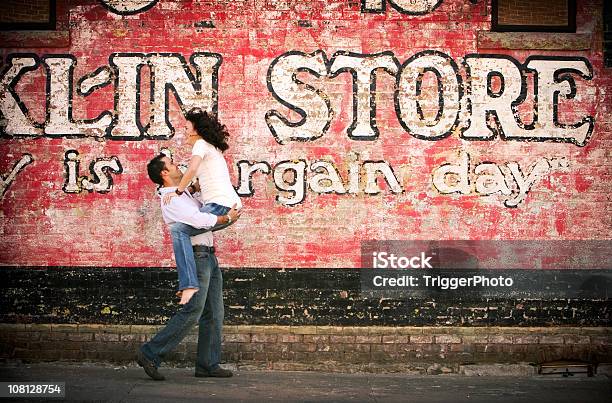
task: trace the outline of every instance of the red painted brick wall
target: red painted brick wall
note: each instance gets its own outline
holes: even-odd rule
[[[577,32],[591,34],[590,50],[517,50],[478,48],[477,33],[490,30],[491,13],[486,1],[473,4],[466,0],[445,0],[422,15],[398,12],[398,0],[382,12],[364,12],[359,1],[183,1],[161,0],[142,12],[123,16],[97,2],[73,2],[70,11],[70,46],[65,48],[0,48],[3,63],[0,99],[5,101],[4,134],[0,142],[0,172],[5,185],[0,203],[1,265],[129,266],[173,266],[170,238],[162,223],[155,187],[147,178],[145,164],[164,147],[174,150],[179,161],[187,161],[182,113],[174,96],[169,96],[168,116],[176,130],[168,139],[151,136],[146,127],[151,110],[150,67],[142,67],[139,92],[142,128],[122,133],[80,128],[70,133],[69,123],[52,129],[48,121],[59,122],[62,110],[60,94],[73,93],[72,112],[74,120],[94,119],[106,111],[115,112],[115,96],[135,96],[125,85],[114,82],[118,71],[108,60],[115,53],[173,53],[188,59],[196,52],[219,53],[217,104],[208,98],[231,133],[227,159],[235,186],[239,184],[239,161],[264,162],[270,165],[270,174],[253,173],[253,195],[243,197],[244,213],[240,221],[216,237],[221,265],[244,267],[357,267],[360,263],[360,241],[370,239],[603,239],[610,235],[610,177],[612,73],[602,64],[601,1],[578,1]],[[592,68],[592,79],[570,71],[575,83],[575,97],[557,102],[560,123],[594,122],[592,133],[582,140],[555,141],[542,137],[526,141],[501,137],[486,130],[478,134],[487,140],[464,139],[470,117],[467,102],[469,91],[451,83],[459,79],[466,89],[472,81],[463,61],[470,54],[496,54],[493,61],[514,60],[517,67],[537,55]],[[268,84],[268,70],[288,52],[323,52],[329,61],[337,51],[371,55],[384,52],[400,66],[422,51],[442,52],[446,68],[454,67],[458,72],[441,91],[461,103],[455,126],[437,141],[414,136],[427,130],[412,113],[405,116],[409,129],[401,125],[394,99],[397,74],[378,71],[375,90],[377,139],[353,139],[346,133],[353,120],[353,80],[348,72],[317,76],[308,72],[273,74],[273,84]],[[282,96],[309,112],[307,124],[312,123],[312,106],[328,104],[334,115],[327,130],[300,132],[317,138],[307,141],[277,140],[266,122],[271,110],[297,124],[301,117],[276,100],[269,87],[281,88],[293,73],[303,82],[297,91],[286,91]],[[121,173],[110,173],[113,184],[88,191],[82,181],[69,193],[66,153],[74,149],[80,159],[78,175],[95,179],[89,169],[91,161],[105,159]],[[292,195],[276,187],[273,172],[278,171],[277,182],[284,186],[280,162],[306,160],[305,176],[307,183],[304,200],[291,206],[276,197]],[[456,164],[469,153],[469,182],[463,192],[447,193],[432,183],[432,174],[446,163]],[[366,189],[366,167],[358,165],[359,186],[349,190],[351,161],[382,161],[392,168],[402,192],[397,192],[381,178]],[[309,187],[314,173],[310,166],[314,161],[331,161],[341,177],[344,194],[319,193]],[[499,164],[512,194],[477,192],[476,165],[487,161]],[[419,101],[425,120],[435,118],[439,96],[434,73],[424,71]],[[516,208],[503,204],[517,193],[510,166],[518,167],[525,176],[537,162],[542,171]],[[44,59],[48,54],[75,58],[72,80],[47,81],[45,66],[58,59]],[[529,126],[534,116],[533,75],[525,72],[526,97],[516,112]],[[10,80],[10,53],[37,60],[39,66]],[[84,96],[77,91],[81,79],[96,71],[110,83]],[[19,97],[34,122],[19,124],[13,94]],[[543,137],[552,126],[541,122],[532,127]],[[404,90],[404,99],[416,98],[414,86]],[[358,98],[367,99],[368,85],[358,90]],[[20,160],[24,166],[12,178],[9,174]],[[492,92],[499,92],[499,79],[492,78]],[[546,104],[550,113],[555,102],[551,94]],[[312,62],[321,67],[322,58]]]

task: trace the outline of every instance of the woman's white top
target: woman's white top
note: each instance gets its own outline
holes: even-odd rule
[[[231,182],[227,164],[222,153],[219,149],[202,139],[198,139],[194,144],[192,150],[192,155],[200,156],[202,160],[196,172],[199,182],[201,190],[200,195],[201,201],[205,204],[210,203],[214,203],[228,207],[232,207],[236,203],[238,209],[242,207],[240,198],[237,194]]]

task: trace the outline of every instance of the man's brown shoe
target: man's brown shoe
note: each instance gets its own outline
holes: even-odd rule
[[[138,349],[137,356],[137,362],[145,371],[148,376],[157,381],[165,380],[165,377],[159,373],[157,368],[154,363],[145,356],[140,349]]]
[[[217,368],[211,371],[202,370],[196,369],[195,374],[196,377],[220,377],[224,378],[228,377],[232,377],[233,375],[232,371],[218,367]]]

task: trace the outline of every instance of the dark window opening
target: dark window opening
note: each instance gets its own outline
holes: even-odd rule
[[[492,31],[503,32],[576,32],[576,0],[543,0],[539,1],[529,0],[492,0]]]
[[[603,14],[603,29],[604,41],[603,45],[604,55],[604,61],[605,67],[612,67],[612,3],[608,1],[604,1]]]
[[[5,31],[38,30],[56,30],[56,0],[0,0],[0,30]]]

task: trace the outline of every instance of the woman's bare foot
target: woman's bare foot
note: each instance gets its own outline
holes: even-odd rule
[[[182,305],[187,304],[192,297],[198,290],[197,288],[189,288],[182,290],[181,299],[179,303],[180,304]]]

